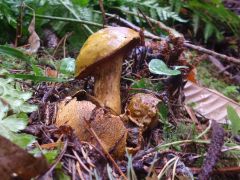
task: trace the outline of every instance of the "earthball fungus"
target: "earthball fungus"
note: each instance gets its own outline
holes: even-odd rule
[[[95,80],[94,91],[95,96],[104,106],[108,107],[118,114],[122,113],[121,112],[120,85],[120,81],[122,69],[122,64],[124,57],[133,47],[137,45],[140,40],[140,36],[139,33],[131,29],[123,27],[109,27],[100,30],[89,37],[81,49],[76,61],[76,70],[75,75],[78,79],[89,75],[93,75]]]
[[[157,111],[158,113],[157,105],[162,101],[153,95],[151,94],[140,93],[136,93],[138,94],[133,95],[130,100],[126,108],[126,114],[131,121],[140,127],[143,128],[143,131],[147,130],[148,128],[153,126],[156,124],[157,120]]]
[[[66,99],[62,101],[58,104],[58,110],[56,118],[56,126],[59,127],[63,125],[67,125],[73,128],[75,133],[79,140],[89,142],[95,146],[99,146],[97,140],[90,134],[88,126],[91,127],[101,141],[104,149],[112,154],[116,158],[121,158],[125,153],[127,133],[127,130],[124,125],[119,116],[115,116],[107,112],[105,112],[103,108],[97,108],[96,105],[89,101],[83,100],[84,101],[79,101],[75,98],[71,99]]]

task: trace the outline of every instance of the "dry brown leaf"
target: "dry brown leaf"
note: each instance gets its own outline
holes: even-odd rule
[[[218,123],[222,123],[225,124],[230,122],[227,118],[227,106],[231,106],[235,109],[238,114],[240,114],[240,104],[230,99],[218,92],[214,90],[202,87],[189,81],[188,81],[186,85],[185,84],[184,92],[186,99],[186,103],[189,104],[193,104],[193,109],[200,114],[205,117],[209,119],[213,119],[217,121]]]
[[[58,77],[58,71],[50,68],[51,67],[46,67],[45,70],[45,74],[47,77],[51,77],[56,78]]]
[[[39,158],[36,158],[31,155],[27,152],[11,142],[7,139],[1,136],[0,137],[0,169],[1,179],[7,180],[16,179],[31,179],[45,172],[48,168],[47,162],[44,157]]]
[[[29,36],[28,42],[30,46],[27,50],[28,53],[32,54],[37,52],[40,46],[40,39],[38,35],[35,31],[35,16],[33,16],[33,18],[28,28],[29,34],[30,32],[30,38]]]
[[[99,108],[100,109],[95,110],[96,106],[89,101],[77,101],[75,98],[67,102],[67,100],[61,102],[58,107],[58,111],[56,120],[56,124],[58,127],[64,125],[69,125],[74,129],[76,134],[80,140],[89,142],[96,146],[99,146],[95,138],[91,136],[90,132],[89,132],[87,127],[86,121],[89,121],[90,126],[95,132],[101,141],[105,149],[106,150],[111,153],[117,158],[122,157],[125,153],[126,144],[127,130],[124,125],[119,116],[115,116],[110,114],[105,113],[103,109]],[[96,116],[92,116],[93,110],[95,115]]]

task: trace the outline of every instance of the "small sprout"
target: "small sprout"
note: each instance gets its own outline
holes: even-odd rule
[[[175,66],[174,69],[171,69],[167,67],[167,66],[162,60],[158,59],[152,59],[149,64],[149,69],[151,73],[161,75],[165,75],[172,76],[181,74],[181,71],[177,70],[183,68],[189,68],[185,66]]]

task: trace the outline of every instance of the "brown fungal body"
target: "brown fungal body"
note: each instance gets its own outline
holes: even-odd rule
[[[80,78],[91,74],[95,77],[94,93],[95,97],[105,106],[110,108],[119,115],[121,112],[120,85],[120,81],[122,69],[122,63],[125,55],[129,51],[139,42],[140,38],[139,33],[131,29],[123,27],[110,27],[101,30],[95,33],[89,37],[83,46],[77,58],[76,65],[76,70],[75,77]]]
[[[56,125],[59,127],[63,125],[67,125],[72,127],[74,129],[75,133],[80,140],[89,142],[95,146],[99,146],[97,140],[90,133],[86,121],[88,122],[90,127],[94,130],[103,145],[104,149],[112,154],[116,158],[121,158],[125,153],[126,144],[127,130],[124,125],[120,118],[120,117],[112,115],[108,113],[105,113],[103,109],[95,109],[97,105],[95,105],[89,101],[78,101],[75,99],[68,101],[62,101],[58,106],[58,111],[56,119]]]
[[[157,105],[160,101],[161,100],[157,98],[151,94],[139,93],[132,96],[131,99],[126,108],[126,113],[129,119],[134,123],[143,128],[143,130],[145,130],[157,123],[157,111],[158,113]]]

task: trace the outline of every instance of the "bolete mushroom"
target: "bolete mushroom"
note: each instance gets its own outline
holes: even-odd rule
[[[139,42],[140,38],[139,33],[131,29],[123,27],[109,27],[100,30],[90,36],[84,44],[77,58],[76,63],[76,70],[75,75],[77,78],[81,78],[91,74],[93,75],[95,80],[94,91],[95,96],[104,106],[108,107],[118,114],[122,113],[121,112],[120,84],[121,73],[122,71],[122,63],[125,55],[129,51]]]

